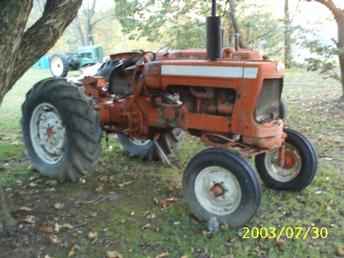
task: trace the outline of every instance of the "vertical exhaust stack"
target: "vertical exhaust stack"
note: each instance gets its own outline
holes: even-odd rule
[[[207,49],[208,59],[212,60],[213,61],[221,57],[221,50],[222,46],[221,41],[221,18],[218,16],[216,16],[216,10],[217,6],[216,4],[216,0],[212,0],[212,9],[211,16],[207,17]]]

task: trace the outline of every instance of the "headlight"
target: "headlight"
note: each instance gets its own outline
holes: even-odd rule
[[[280,102],[283,84],[283,79],[266,79],[263,83],[263,87],[260,95],[258,99],[256,110],[256,121],[259,123],[269,122],[276,119],[280,118]]]

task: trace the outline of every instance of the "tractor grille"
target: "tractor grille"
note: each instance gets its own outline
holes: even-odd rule
[[[259,97],[256,110],[256,122],[261,123],[269,122],[276,119],[280,118],[280,102],[283,84],[283,79],[267,79],[263,81],[263,86],[261,94]]]

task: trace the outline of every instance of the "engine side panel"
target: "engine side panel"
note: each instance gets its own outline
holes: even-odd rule
[[[275,117],[269,121],[258,123],[256,119],[256,110],[262,91],[264,79],[281,79],[282,75],[278,68],[276,63],[264,61],[254,61],[250,62],[223,60],[212,62],[205,60],[166,60],[150,61],[145,59],[131,69],[129,76],[120,76],[122,72],[128,73],[128,66],[116,73],[118,78],[122,79],[132,90],[131,95],[126,97],[120,96],[112,89],[116,86],[116,82],[103,82],[99,87],[99,83],[85,85],[89,89],[97,87],[98,95],[97,106],[100,112],[104,128],[109,131],[116,132],[123,131],[133,137],[142,138],[151,138],[162,130],[169,130],[176,127],[182,128],[197,136],[217,134],[227,137],[238,136],[242,143],[266,149],[278,148],[284,140],[283,122]],[[94,92],[88,90],[90,96],[95,96]],[[271,110],[267,108],[263,110]]]

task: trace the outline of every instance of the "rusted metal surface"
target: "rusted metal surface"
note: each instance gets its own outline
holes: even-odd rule
[[[86,77],[83,82],[86,94],[94,98],[104,130],[112,132],[125,131],[129,136],[152,139],[161,132],[175,128],[182,128],[199,137],[209,145],[235,149],[247,156],[255,155],[268,150],[277,149],[283,145],[285,138],[283,121],[275,118],[262,123],[256,122],[255,115],[260,95],[264,86],[264,80],[283,80],[283,71],[278,69],[277,63],[265,60],[256,52],[245,50],[235,51],[231,49],[223,49],[223,58],[216,61],[207,61],[205,50],[186,50],[169,53],[156,53],[146,52],[135,67],[126,70],[126,76],[131,79],[126,82],[132,90],[132,94],[125,97],[118,97],[109,91],[109,82],[101,77]],[[138,53],[123,53],[110,56],[112,60],[129,58]],[[214,136],[218,138],[223,137],[223,142],[214,140]],[[230,139],[232,135],[240,136],[237,140]]]

